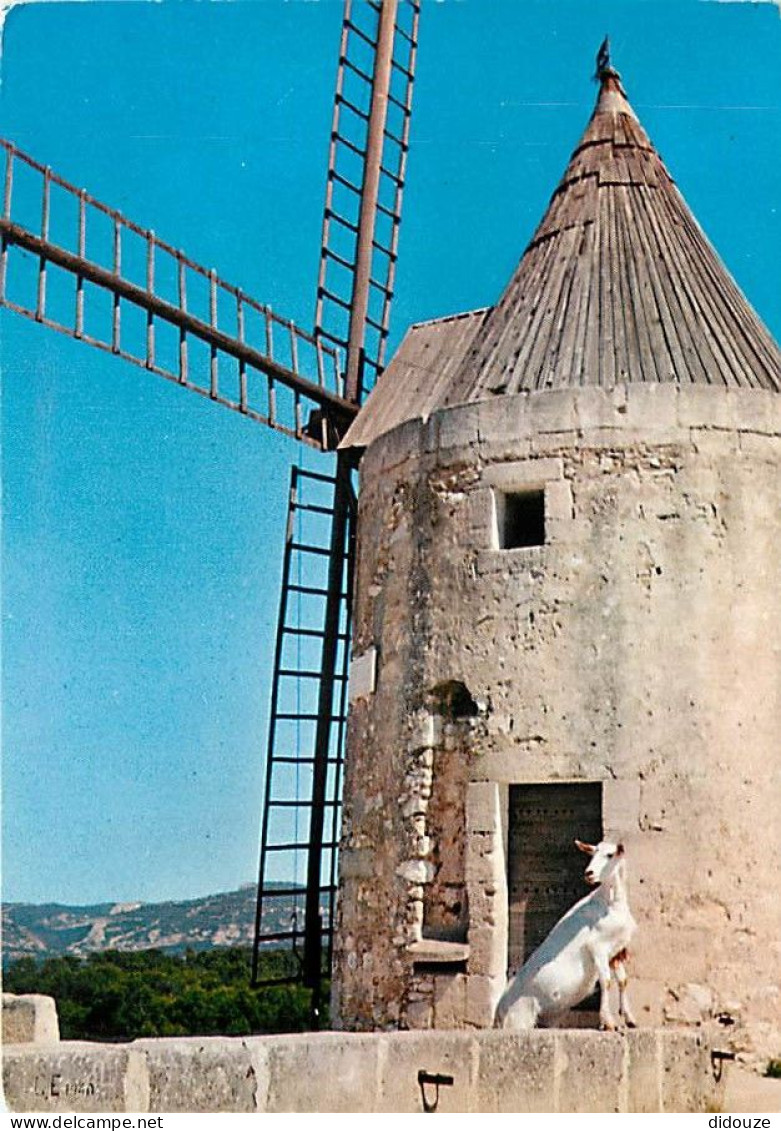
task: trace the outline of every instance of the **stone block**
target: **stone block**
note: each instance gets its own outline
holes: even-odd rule
[[[778,437],[773,435],[764,435],[752,432],[741,432],[739,436],[739,445],[741,453],[754,459],[777,465],[781,456],[781,444]]]
[[[781,419],[776,416],[775,405],[777,394],[766,390],[741,390],[739,398],[736,402],[734,412],[737,428],[741,431],[750,431],[767,434],[778,434],[781,430],[779,426]]]
[[[555,1064],[555,1038],[553,1034],[540,1031],[524,1033],[508,1033],[501,1031],[490,1031],[478,1035],[479,1053],[475,1110],[486,1113],[552,1113],[556,1110],[554,1096]]]
[[[466,810],[467,830],[468,834],[475,832],[496,833],[500,828],[499,788],[497,783],[489,781],[467,783],[466,800]]]
[[[555,389],[531,393],[529,397],[529,417],[533,435],[543,433],[556,433],[569,430],[576,430],[578,426],[576,406],[577,389]]]
[[[588,430],[598,427],[619,428],[623,425],[626,415],[627,385],[619,385],[612,389],[588,386],[577,389],[576,405],[577,423],[581,429]]]
[[[496,1006],[503,991],[506,980],[503,975],[487,976],[471,973],[471,963],[470,972],[467,982],[466,997],[466,1023],[481,1029],[490,1030],[493,1024]]]
[[[736,397],[734,392],[723,387],[702,385],[694,385],[679,390],[678,405],[678,420],[682,427],[733,429],[736,425]],[[743,390],[738,395],[742,400]]]
[[[549,535],[553,535],[553,540],[559,541],[565,534],[567,527],[573,522],[573,498],[571,486],[566,480],[548,482],[545,487],[545,520]]]
[[[633,1113],[661,1112],[662,1107],[661,1049],[659,1032],[654,1029],[635,1029],[627,1032],[625,1038],[628,1049],[628,1073],[627,1111]]]
[[[553,1034],[556,1045],[556,1111],[572,1113],[595,1112],[605,1113],[622,1111],[622,1099],[625,1094],[625,1048],[622,1036],[616,1033],[603,1033],[586,1030],[558,1030]]]
[[[468,511],[468,536],[470,545],[487,549],[498,549],[497,533],[496,506],[494,492],[488,487],[480,487],[470,490],[467,503]]]
[[[59,1112],[63,1113],[148,1112],[149,1084],[145,1055],[131,1045],[105,1045],[83,1042],[64,1042],[45,1046],[6,1046],[3,1057],[3,1083],[5,1100],[11,1111]]]
[[[678,386],[670,383],[649,383],[644,385],[632,384],[627,387],[627,400],[626,423],[628,428],[638,430],[646,435],[653,434],[655,441],[660,431],[678,430]]]
[[[4,1044],[15,1044],[26,1043],[43,1044],[60,1041],[59,1026],[55,1002],[52,997],[38,994],[20,995],[2,993],[2,1040]]]
[[[349,670],[349,700],[351,704],[361,698],[366,698],[374,694],[376,687],[377,653],[375,647],[371,647],[362,654],[351,659]]]
[[[477,404],[467,404],[443,410],[436,414],[439,418],[438,452],[441,460],[450,459],[462,453],[467,456],[471,447],[478,444],[478,426],[479,412]]]
[[[388,470],[399,465],[409,459],[420,455],[423,430],[420,418],[402,423],[381,437],[371,446],[372,454],[372,462],[374,466]]]
[[[570,450],[577,449],[580,445],[581,432],[573,428],[568,430],[536,433],[532,435],[531,450],[533,457],[553,456],[565,449]]]
[[[533,486],[543,486],[551,480],[561,480],[563,476],[563,463],[560,457],[551,457],[499,463],[486,467],[483,473],[483,482],[491,487],[503,490],[515,490]]]
[[[529,393],[522,393],[515,396],[486,400],[479,403],[479,434],[481,455],[485,456],[488,451],[496,452],[497,458],[518,457],[524,446],[529,444],[532,432],[529,408]]]
[[[299,1112],[364,1113],[376,1110],[377,1080],[380,1040],[376,1034],[325,1032],[256,1039],[264,1056],[267,1086],[264,1110],[268,1113]]]
[[[718,430],[703,428],[692,428],[690,432],[690,440],[695,452],[711,460],[728,459],[732,460],[738,452],[740,436],[737,432],[728,430]]]
[[[672,1029],[660,1029],[662,1073],[662,1111],[684,1113],[705,1111],[712,1091],[712,1078],[710,1073],[709,1052],[701,1036],[691,1031]]]
[[[434,1027],[439,1030],[446,1029],[456,1029],[464,1027],[466,1015],[466,996],[467,978],[465,974],[434,974],[434,994],[433,1011]]]
[[[170,1039],[145,1039],[134,1042],[133,1047],[145,1055],[149,1080],[149,1111],[166,1113],[201,1112],[238,1112],[251,1113],[257,1111],[258,1073],[247,1042],[241,1038],[197,1037]]]
[[[467,1113],[475,1110],[475,1084],[477,1073],[478,1047],[475,1037],[467,1033],[450,1033],[436,1031],[383,1035],[378,1038],[380,1049],[380,1078],[378,1112],[424,1112],[423,1094],[431,1103],[435,1097],[435,1085],[419,1083],[419,1072],[453,1077],[453,1084],[439,1086],[437,1113]]]

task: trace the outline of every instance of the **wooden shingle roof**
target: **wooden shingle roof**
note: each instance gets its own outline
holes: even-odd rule
[[[350,429],[345,444],[362,446],[394,425],[447,406],[523,391],[586,385],[609,387],[625,382],[670,382],[781,390],[781,352],[704,235],[629,105],[617,74],[609,69],[603,77],[595,110],[541,222],[497,305],[459,324],[455,318],[412,328]],[[446,356],[451,336],[454,356]],[[436,349],[431,340],[435,324]]]

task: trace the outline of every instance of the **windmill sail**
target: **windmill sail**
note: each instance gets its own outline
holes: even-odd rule
[[[254,420],[326,451],[356,412],[344,396],[344,375],[340,351],[327,341],[306,332],[147,230],[73,185],[0,138],[0,155],[4,161],[3,215],[0,219],[0,305],[53,329],[122,358]],[[122,316],[130,306],[143,312],[142,326]]]
[[[420,7],[419,0],[387,0],[356,3],[345,1],[330,148],[316,312],[316,338],[346,351],[345,397],[358,406],[373,386],[382,368],[392,302],[409,138]],[[317,1015],[321,976],[330,963],[334,916],[333,895],[323,877],[333,876],[341,813],[340,781],[333,790],[331,766],[341,767],[344,746],[347,640],[341,641],[351,605],[353,507],[352,456],[342,452],[338,458],[331,513],[328,594],[323,606],[316,726],[296,747],[300,768],[312,766],[311,778],[296,793],[300,804],[289,808],[308,827],[303,922],[297,912],[295,926],[303,941],[300,975],[313,992],[313,1014]],[[272,819],[279,795],[274,777],[269,776],[264,801],[255,945],[253,967],[257,977],[260,947],[274,942],[274,866],[277,860]],[[269,768],[279,759],[273,726],[269,742]],[[278,657],[273,680],[274,689],[282,684]]]

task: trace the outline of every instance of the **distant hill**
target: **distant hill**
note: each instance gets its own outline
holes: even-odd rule
[[[253,943],[256,897],[256,885],[247,884],[234,891],[191,900],[154,903],[105,903],[82,907],[57,904],[5,904],[2,910],[2,948],[4,965],[23,957],[47,958],[68,955],[80,956],[97,951],[113,950],[132,951],[154,948],[169,952],[182,952],[188,948],[203,949],[219,946],[245,946]],[[294,903],[289,897],[278,897],[270,907],[269,924],[275,922],[275,929],[288,930]]]

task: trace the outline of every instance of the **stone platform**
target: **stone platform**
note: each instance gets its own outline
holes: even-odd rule
[[[420,1112],[434,1107],[441,1112],[702,1112],[719,1109],[724,1096],[711,1071],[710,1050],[702,1036],[687,1030],[643,1029],[624,1034],[579,1030],[554,1030],[525,1033],[442,1031],[359,1034],[332,1032],[240,1038],[143,1039],[123,1046],[72,1042],[5,1046],[3,1067],[4,1093],[9,1109],[19,1112]]]

